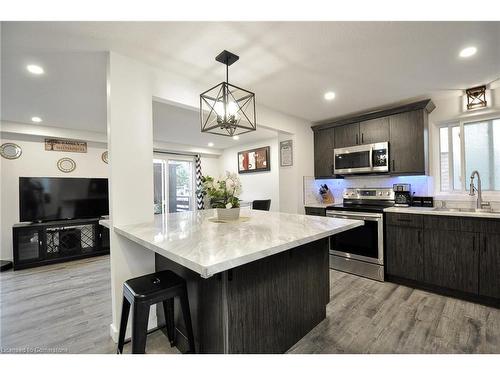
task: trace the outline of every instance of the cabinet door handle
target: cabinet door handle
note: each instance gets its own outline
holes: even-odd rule
[[[361,136],[361,142],[363,145],[364,141],[364,133],[362,133]]]
[[[487,249],[487,238],[485,235],[483,242],[484,242],[483,245],[483,253],[486,253]]]
[[[331,164],[331,173],[333,176],[334,172],[334,166],[335,165]]]
[[[473,252],[475,252],[475,241],[476,237],[474,235],[473,237],[473,241],[472,248]]]
[[[395,161],[393,158],[392,163],[392,171],[395,171]]]
[[[356,144],[359,144],[358,138],[359,140],[359,134],[356,134]]]

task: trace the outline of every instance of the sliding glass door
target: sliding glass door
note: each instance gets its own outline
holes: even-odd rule
[[[154,210],[155,214],[180,212],[194,210],[195,206],[195,181],[194,158],[185,156],[165,154],[155,154],[153,163],[154,173]]]

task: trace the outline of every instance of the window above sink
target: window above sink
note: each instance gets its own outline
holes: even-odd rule
[[[500,115],[493,118],[476,121],[459,121],[442,126],[439,130],[440,143],[440,192],[461,192],[466,193],[470,175],[473,170],[478,170],[481,175],[483,192],[500,192]]]

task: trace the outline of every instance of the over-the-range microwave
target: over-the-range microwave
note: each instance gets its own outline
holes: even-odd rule
[[[389,170],[389,142],[381,142],[379,143],[375,143],[334,149],[334,173],[340,175],[365,173],[388,172]]]

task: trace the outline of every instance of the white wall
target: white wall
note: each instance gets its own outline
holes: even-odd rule
[[[216,176],[220,173],[221,163],[221,157],[214,157],[202,156],[200,157],[201,161],[201,166],[202,174],[205,175]]]
[[[106,149],[106,145],[99,143],[88,143],[88,153],[82,153],[44,151],[44,138],[20,135],[14,136],[3,134],[0,143],[13,142],[22,147],[22,154],[19,159],[11,160],[0,158],[1,168],[1,238],[0,259],[7,260],[12,260],[12,225],[19,222],[19,177],[108,177],[108,165],[101,160],[101,155]],[[76,168],[74,172],[66,173],[59,171],[56,165],[58,159],[64,157],[71,157],[76,163]]]
[[[153,157],[152,94],[151,78],[143,65],[131,59],[111,52],[109,55],[107,77],[107,128],[110,166],[110,218],[112,225],[132,224],[152,221],[154,216],[152,208],[153,196],[153,170],[151,166]],[[111,228],[110,233],[112,322],[110,328],[112,338],[116,341],[121,313],[122,285],[127,279],[154,272],[154,253],[147,249],[117,234]],[[155,310],[151,309],[150,326],[156,326]]]
[[[271,170],[262,172],[246,173],[238,175],[242,184],[242,193],[239,198],[245,201],[252,201],[258,199],[271,199],[271,211],[280,211],[280,191],[279,186],[280,182],[279,175],[279,153],[278,138],[271,138],[271,139],[260,141],[255,143],[240,145],[224,150],[223,154],[220,158],[220,169],[218,174],[212,176],[214,177],[223,176],[226,171],[238,173],[238,152],[266,146],[270,146],[270,154]],[[207,174],[204,169],[202,165],[202,170],[203,174]]]

